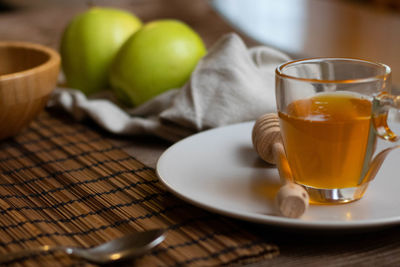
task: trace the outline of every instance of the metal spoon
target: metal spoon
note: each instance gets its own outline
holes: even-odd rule
[[[162,242],[165,238],[165,230],[161,229],[156,229],[140,232],[136,232],[91,248],[82,248],[62,246],[49,246],[47,245],[36,248],[23,250],[2,255],[0,255],[0,264],[10,262],[34,254],[46,252],[61,251],[69,255],[72,255],[94,263],[103,264],[119,261],[136,257],[142,255]]]

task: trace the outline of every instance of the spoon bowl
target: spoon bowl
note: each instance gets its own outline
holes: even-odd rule
[[[73,256],[81,258],[93,263],[104,264],[135,258],[144,254],[162,242],[165,238],[165,230],[161,229],[156,229],[129,234],[117,239],[112,240],[91,248],[82,248],[63,246],[51,246],[47,245],[32,249],[28,249],[16,252],[0,255],[0,264],[2,264],[20,259],[30,255],[45,252],[49,252],[60,251]]]

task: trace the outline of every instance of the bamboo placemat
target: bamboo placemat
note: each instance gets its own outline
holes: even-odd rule
[[[66,245],[90,247],[131,232],[156,228],[168,228],[166,240],[151,252],[131,263],[140,266],[211,266],[260,261],[277,255],[279,248],[266,242],[241,227],[237,221],[199,209],[177,198],[168,192],[158,179],[153,169],[144,165],[105,139],[91,128],[64,118],[50,116],[47,112],[43,112],[29,127],[16,137],[0,142],[0,254],[41,245]],[[84,261],[71,258],[59,253],[49,253],[25,258],[12,264],[20,266],[44,266],[87,265]]]

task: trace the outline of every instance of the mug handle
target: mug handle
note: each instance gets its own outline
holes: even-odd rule
[[[400,96],[395,96],[387,93],[387,92],[383,92],[373,97],[372,108],[372,118],[373,126],[376,132],[377,136],[384,140],[392,142],[396,142],[399,140],[399,136],[394,133],[390,128],[387,123],[388,113],[390,109],[395,109],[400,113]]]
[[[387,121],[389,109],[395,109],[400,113],[400,96],[391,95],[385,92],[383,92],[373,97],[372,106],[372,125],[378,137],[389,142],[394,143],[394,145],[381,151],[377,154],[375,156],[371,162],[370,162],[368,170],[361,183],[369,182],[374,179],[384,160],[389,153],[393,150],[400,147],[399,141],[400,137],[393,132],[388,125]],[[373,150],[369,152],[373,154]]]

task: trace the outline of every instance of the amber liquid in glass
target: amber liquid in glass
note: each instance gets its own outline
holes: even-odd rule
[[[371,103],[368,99],[364,99],[355,94],[339,93],[324,93],[305,99],[297,100],[287,106],[286,113],[279,112],[281,130],[286,152],[295,182],[314,188],[331,189],[356,187],[362,179],[371,157],[367,151],[373,149],[375,137],[372,138],[368,136],[375,133],[371,130]]]

